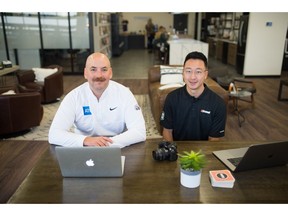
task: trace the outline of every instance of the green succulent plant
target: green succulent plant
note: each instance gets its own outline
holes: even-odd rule
[[[194,171],[198,171],[202,169],[206,164],[206,158],[204,154],[203,154],[200,149],[198,152],[194,152],[192,149],[190,152],[184,150],[182,154],[178,154],[179,158],[180,165],[183,170]]]

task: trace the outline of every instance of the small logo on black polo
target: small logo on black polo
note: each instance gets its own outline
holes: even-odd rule
[[[160,120],[163,121],[165,117],[165,114],[163,110],[161,114]]]
[[[206,111],[208,110],[201,109],[200,113],[201,111],[201,113],[210,114],[212,112],[210,111]]]

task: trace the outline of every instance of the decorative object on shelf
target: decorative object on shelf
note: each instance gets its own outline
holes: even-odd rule
[[[204,24],[202,27],[202,33],[203,37],[207,39],[207,37],[214,37],[224,39],[228,39],[232,41],[237,41],[237,37],[239,28],[239,18],[242,14],[242,12],[226,12],[224,13],[205,13],[205,16],[203,16],[202,20]],[[233,35],[231,35],[231,31],[233,31]]]
[[[110,59],[111,55],[111,17],[110,19],[111,14],[110,13],[106,13],[102,12],[101,13],[97,13],[94,18],[95,26],[95,34],[98,41],[95,44],[94,50],[101,52],[108,56]]]
[[[12,62],[8,60],[4,60],[6,61],[2,61],[2,64],[4,68],[11,68],[12,66]]]
[[[201,175],[202,169],[206,164],[206,158],[200,149],[198,152],[196,152],[192,150],[189,152],[185,151],[184,150],[182,154],[178,154],[179,158],[180,166],[180,181],[182,186],[189,188],[194,188],[199,187],[201,180]]]

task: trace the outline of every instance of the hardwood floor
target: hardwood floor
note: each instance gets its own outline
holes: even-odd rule
[[[284,140],[288,140],[288,101],[277,101],[280,78],[247,78],[253,80],[256,84],[257,92],[254,97],[255,101],[255,107],[253,108],[250,103],[240,101],[239,105],[242,112],[245,117],[245,121],[242,125],[242,127],[238,127],[238,120],[236,115],[232,113],[233,108],[232,105],[232,100],[229,104],[228,116],[226,126],[226,131],[224,140],[239,141],[241,140],[246,141],[261,141]],[[286,88],[286,92],[282,92],[287,96],[288,94],[288,88]]]

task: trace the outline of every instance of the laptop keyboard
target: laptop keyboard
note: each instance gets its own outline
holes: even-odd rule
[[[239,157],[237,158],[229,158],[228,161],[229,161],[235,166],[237,166],[240,162],[242,158],[243,157]]]

